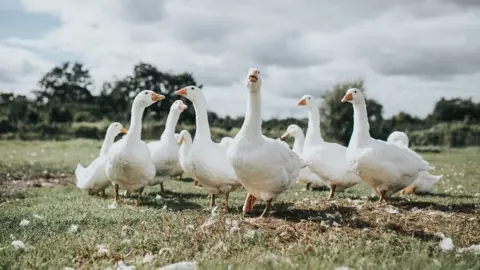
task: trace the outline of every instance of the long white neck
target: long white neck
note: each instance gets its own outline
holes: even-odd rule
[[[115,136],[107,131],[106,135],[103,142],[100,152],[100,155],[106,155],[110,149],[114,141]]]
[[[141,140],[142,118],[145,108],[137,106],[136,107],[134,103],[132,106],[131,113],[130,125],[129,130],[126,136],[126,144],[130,146],[133,142]]]
[[[362,147],[368,144],[370,137],[369,128],[369,124],[366,106],[365,102],[357,103],[353,104],[354,116],[354,125],[352,135],[349,146],[357,147]]]
[[[175,128],[177,124],[180,114],[176,111],[170,111],[170,112],[168,115],[165,126],[165,129],[161,136],[160,140],[172,139],[170,140],[175,140],[174,133],[175,135]]]
[[[308,110],[308,126],[306,136],[305,145],[313,145],[318,144],[323,142],[323,138],[321,137],[320,126],[320,117],[319,112],[317,107],[309,107]]]
[[[186,158],[188,155],[190,151],[192,145],[192,141],[184,138],[183,142],[180,147],[179,151],[180,155],[179,154],[180,158]]]
[[[262,137],[262,131],[261,126],[262,122],[261,117],[261,95],[259,90],[255,91],[250,91],[247,100],[247,110],[244,122],[239,132],[245,136],[252,137]]]
[[[295,133],[294,138],[295,139],[294,142],[292,150],[298,155],[302,154],[304,146],[305,138],[305,136],[303,132],[301,131]]]
[[[207,111],[207,102],[204,96],[200,95],[195,101],[191,101],[193,102],[196,116],[196,131],[194,139],[194,141],[212,141],[211,137]]]

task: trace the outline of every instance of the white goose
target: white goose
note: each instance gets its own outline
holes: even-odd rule
[[[156,177],[148,184],[151,186],[160,184],[161,192],[164,192],[164,187],[163,183],[170,178],[171,175],[178,174],[182,169],[179,163],[179,146],[175,137],[175,130],[180,114],[188,107],[180,100],[176,100],[171,106],[166,122],[164,131],[161,136],[159,141],[150,142],[148,145],[156,170]]]
[[[130,129],[127,135],[112,146],[109,152],[106,167],[106,174],[110,181],[114,184],[115,190],[114,203],[119,202],[118,192],[119,186],[126,191],[138,191],[139,195],[137,203],[139,203],[144,188],[148,183],[152,181],[155,176],[155,167],[151,158],[150,152],[146,143],[141,140],[142,116],[145,108],[165,98],[165,96],[157,94],[153,91],[145,90],[137,94],[133,102],[131,112]]]
[[[193,164],[191,163],[190,156],[190,152],[192,145],[192,138],[190,133],[186,130],[182,130],[179,135],[177,140],[180,145],[179,152],[179,162],[184,172],[187,176],[193,177]]]
[[[121,123],[115,122],[110,124],[107,130],[99,155],[88,167],[84,168],[81,164],[77,164],[77,167],[75,171],[75,175],[77,180],[76,186],[81,189],[88,190],[88,195],[93,195],[102,192],[105,197],[105,189],[111,185],[111,183],[107,177],[105,171],[105,165],[107,160],[107,156],[116,136],[120,133],[127,133],[127,129],[123,127]]]
[[[307,166],[307,162],[303,160],[289,148],[287,144],[279,140],[271,139],[263,136],[261,126],[261,90],[262,80],[257,69],[253,68],[247,73],[246,85],[248,90],[247,111],[244,122],[239,132],[235,137],[228,149],[227,155],[233,167],[243,186],[247,189],[248,193],[242,212],[246,213],[252,210],[254,201],[258,198],[266,202],[266,207],[261,216],[262,218],[270,208],[272,200],[286,190],[294,186],[300,172],[303,167]]]
[[[288,126],[286,131],[281,137],[282,140],[290,136],[294,138],[294,143],[292,149],[298,156],[303,157],[302,155],[305,141],[305,136],[302,129],[297,125],[293,124]],[[306,184],[306,190],[308,190],[312,187],[316,187],[325,186],[325,183],[321,180],[319,176],[314,173],[307,167],[302,169],[299,176],[298,181]]]
[[[394,144],[371,138],[369,131],[369,124],[365,99],[360,90],[353,88],[347,91],[341,102],[349,102],[353,105],[354,115],[354,126],[348,149],[347,159],[350,163],[353,170],[368,184],[369,184],[380,197],[379,202],[384,202],[386,197],[410,185],[418,176],[420,172],[434,169],[423,158],[408,148],[400,147]]]
[[[207,114],[207,102],[202,90],[195,86],[188,86],[175,92],[175,94],[183,96],[191,100],[194,106],[196,114],[196,132],[190,152],[190,156],[193,168],[193,176],[203,188],[211,194],[210,207],[215,206],[215,195],[225,195],[225,202],[223,210],[228,212],[228,201],[229,193],[241,186],[241,185],[232,167],[226,157],[226,153],[227,147],[221,145],[212,141]]]
[[[220,142],[219,144],[227,147],[230,145],[233,140],[233,138],[231,137],[223,137]]]
[[[336,191],[344,190],[361,182],[361,178],[352,170],[346,160],[347,148],[339,144],[324,141],[321,135],[320,128],[320,117],[316,100],[312,95],[304,95],[296,105],[306,107],[308,111],[308,125],[305,143],[304,144],[303,157],[311,162],[309,166],[310,170],[319,176],[327,185],[330,189],[329,199],[333,198]]]
[[[433,187],[444,175],[433,175],[425,171],[422,171],[414,181],[414,182],[400,192],[405,195],[413,193],[422,194],[429,193],[432,191]],[[408,148],[409,144],[409,139],[407,135],[403,132],[398,131],[394,131],[387,137],[387,142],[393,143],[401,147]]]

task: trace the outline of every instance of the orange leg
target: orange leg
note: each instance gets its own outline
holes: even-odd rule
[[[328,199],[332,199],[334,198],[335,188],[336,190],[336,185],[332,184],[330,187],[330,193]]]
[[[381,204],[387,203],[385,197],[386,191],[382,190],[381,192],[380,190],[380,197],[378,203]]]
[[[223,210],[226,214],[228,211],[228,205],[229,193],[227,193],[225,194],[225,198]]]
[[[406,195],[413,194],[415,191],[415,186],[412,184],[402,190],[401,193],[402,195]]]
[[[114,186],[114,201],[112,201],[116,204],[122,203],[121,202],[119,198],[119,186],[120,185],[116,184]]]
[[[259,217],[262,218],[263,218],[268,211],[270,210],[271,206],[272,199],[271,201],[271,199],[267,201],[266,202],[266,206],[261,216]]]
[[[213,208],[215,205],[215,196],[214,194],[210,194],[210,206],[209,204],[210,208]]]
[[[243,213],[245,214],[253,210],[253,206],[256,199],[253,195],[249,194],[248,194],[243,207]]]

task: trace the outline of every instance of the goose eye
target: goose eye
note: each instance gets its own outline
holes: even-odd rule
[[[191,90],[194,90],[194,87],[191,87]]]
[[[356,89],[354,92],[355,93],[357,93]]]
[[[146,92],[143,94],[147,95],[149,93]]]

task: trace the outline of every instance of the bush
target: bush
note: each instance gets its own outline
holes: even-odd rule
[[[74,127],[74,134],[75,138],[82,138],[97,139],[101,139],[102,137],[101,133],[98,128],[91,126],[76,126],[78,127]]]

